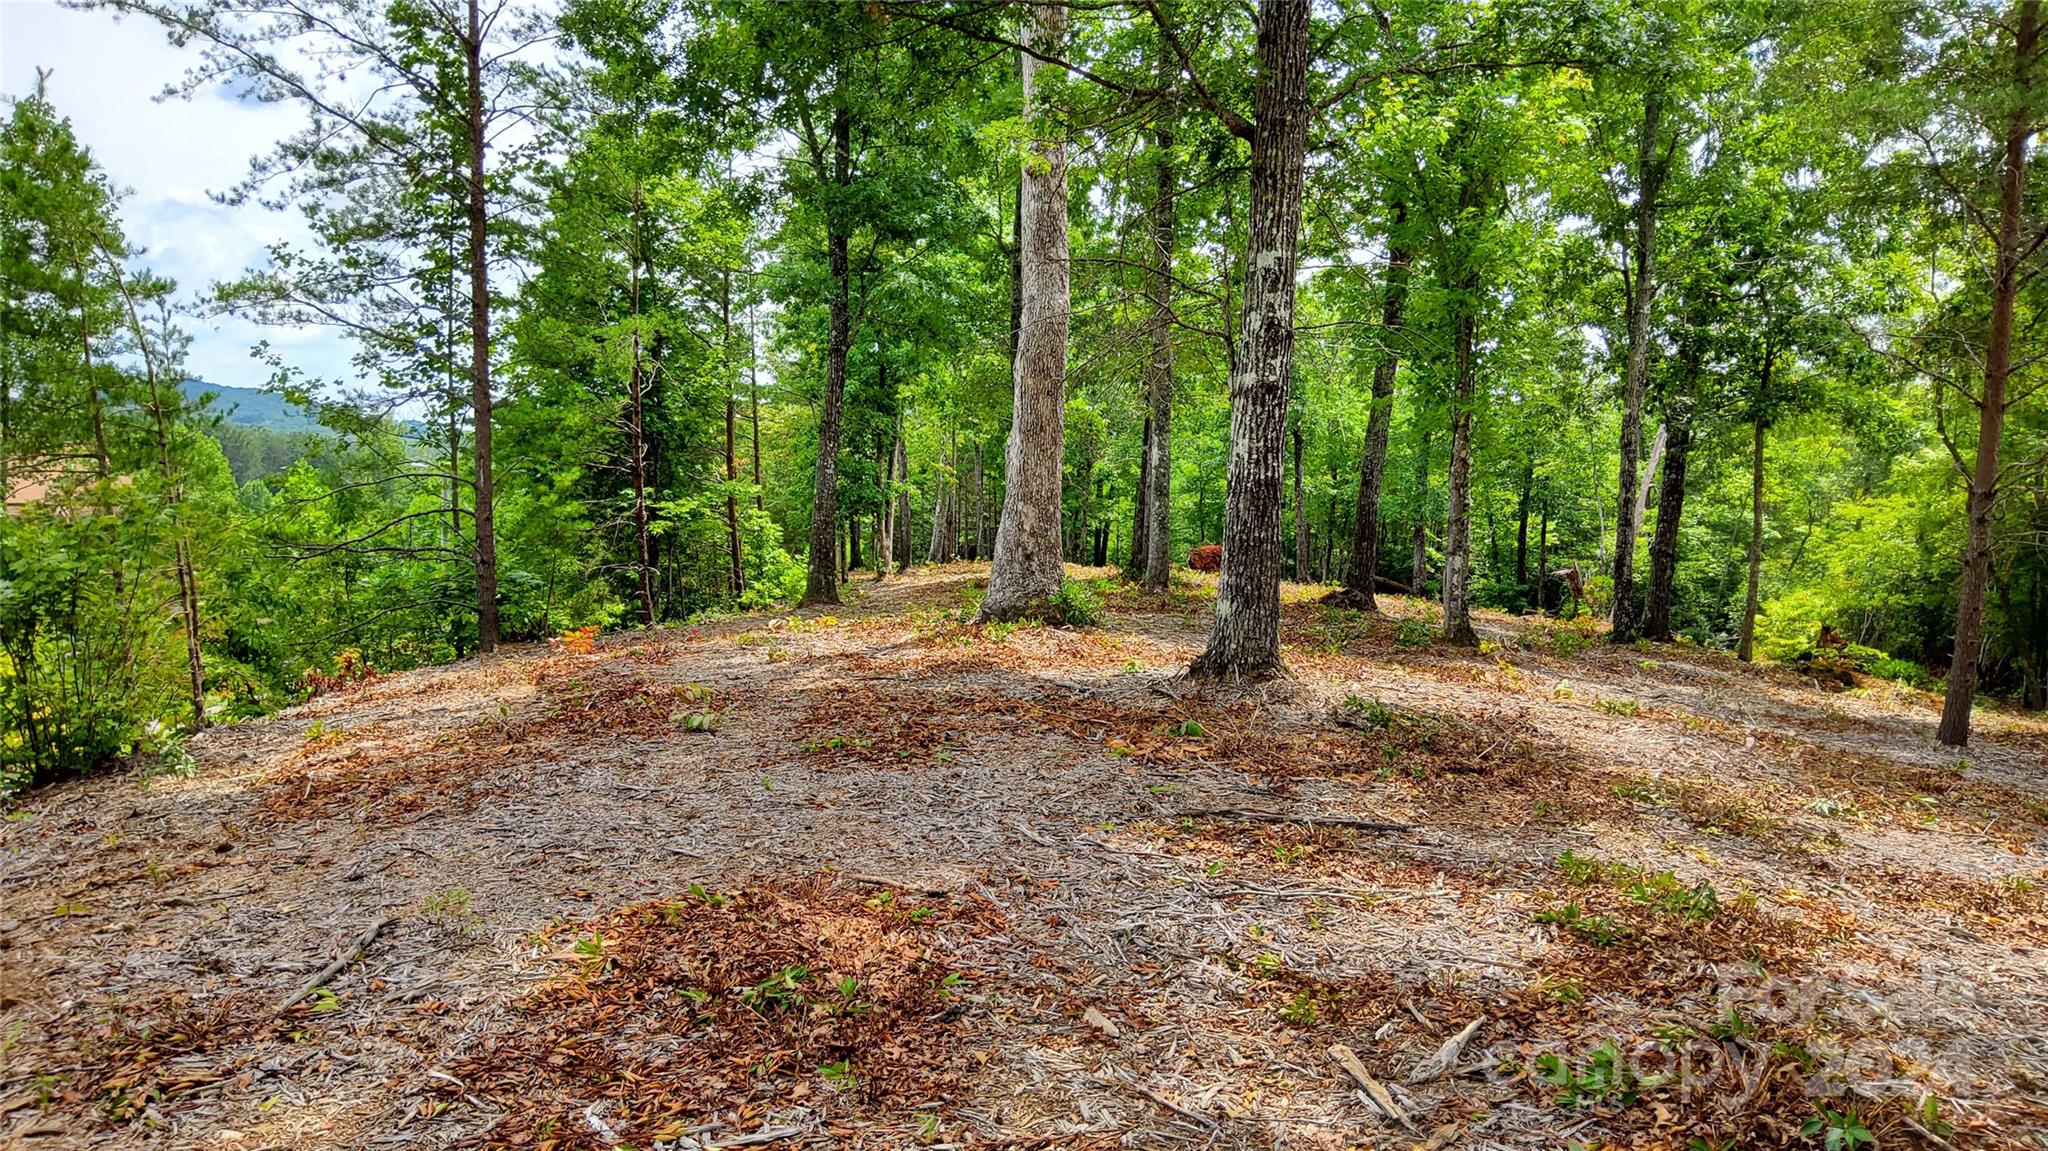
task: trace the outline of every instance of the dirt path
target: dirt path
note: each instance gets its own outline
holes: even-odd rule
[[[1932,747],[1932,697],[1884,685],[1839,695],[1700,651],[1583,646],[1572,631],[1488,616],[1483,654],[1417,643],[1428,605],[1394,600],[1385,619],[1326,610],[1290,588],[1288,684],[1197,696],[1171,678],[1205,635],[1201,587],[1156,600],[1117,588],[1103,629],[968,630],[955,619],[979,572],[961,565],[860,587],[839,617],[754,618],[605,638],[587,654],[538,648],[390,678],[197,740],[192,779],[95,778],[39,793],[0,828],[0,1147],[911,1146],[1343,1147],[1440,1141],[1436,1146],[1819,1146],[1798,1129],[1825,1109],[1859,1118],[1885,1146],[2048,1147],[2048,725],[2014,714],[1986,713],[1966,764]],[[1348,1044],[1415,1126],[1405,1133],[1336,1070],[1330,1045]],[[387,916],[353,963],[287,1011],[277,1006]],[[1409,1084],[1414,1068],[1475,1018],[1483,1021],[1440,1077]]]

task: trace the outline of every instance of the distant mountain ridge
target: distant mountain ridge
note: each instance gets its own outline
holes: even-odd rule
[[[196,378],[181,382],[181,390],[190,399],[210,392],[214,397],[209,409],[226,423],[289,432],[320,432],[322,428],[307,409],[290,403],[280,396],[263,390],[212,384]]]

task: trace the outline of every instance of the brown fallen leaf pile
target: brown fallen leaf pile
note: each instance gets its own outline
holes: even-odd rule
[[[519,1027],[488,1041],[449,1069],[463,1086],[443,1082],[449,1102],[476,1095],[506,1112],[485,1139],[485,1146],[606,1147],[606,1134],[640,1145],[714,1128],[727,1138],[797,1114],[832,1127],[877,1115],[932,1115],[955,1096],[969,1066],[975,981],[946,959],[949,941],[993,923],[988,905],[928,906],[890,891],[866,895],[815,877],[724,893],[695,888],[683,898],[638,905],[544,936],[565,970],[523,1002]]]

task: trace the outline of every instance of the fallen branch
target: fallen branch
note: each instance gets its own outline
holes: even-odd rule
[[[1178,819],[1211,818],[1286,824],[1295,823],[1377,832],[1399,832],[1413,830],[1415,825],[1406,823],[1363,819],[1334,815],[1297,814],[1264,812],[1230,808],[1216,808],[1173,813],[1172,817]]]
[[[1362,1087],[1375,1106],[1391,1120],[1412,1134],[1420,1135],[1421,1131],[1394,1099],[1390,1091],[1369,1073],[1351,1048],[1343,1044],[1336,1044],[1327,1049],[1330,1057]]]
[[[1196,1123],[1212,1133],[1220,1129],[1220,1123],[1210,1116],[1175,1103],[1158,1093],[1129,1078],[1120,1075],[1114,1079],[1097,1076],[1097,1081],[1109,1086],[1124,1086],[1166,1110]]]
[[[1433,1055],[1418,1064],[1406,1081],[1411,1085],[1426,1083],[1439,1077],[1451,1069],[1469,1041],[1486,1022],[1486,1017],[1482,1015],[1476,1018],[1458,1033],[1448,1040]]]
[[[296,992],[277,1007],[275,1013],[280,1014],[294,1006],[326,984],[359,959],[383,929],[396,921],[396,916],[386,916],[375,921],[372,925],[335,959],[315,975]]]
[[[793,1127],[768,1128],[730,1140],[704,1144],[705,1151],[762,1144],[795,1138],[804,1134],[806,1129]]]

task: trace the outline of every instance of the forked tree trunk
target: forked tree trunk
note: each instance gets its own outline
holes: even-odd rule
[[[984,622],[1017,619],[1057,593],[1065,576],[1061,556],[1061,476],[1065,379],[1070,307],[1066,179],[1067,149],[1064,140],[1050,138],[1034,142],[1032,161],[1023,166],[1020,191],[1020,281],[1022,294],[1013,377],[1013,420],[1007,451],[1006,490],[988,590],[977,616]],[[1064,33],[1067,12],[1061,5],[1036,5],[1025,34],[1030,45],[1056,51]],[[1035,80],[1041,63],[1027,52],[1021,57],[1027,114],[1039,112],[1042,98]]]
[[[2016,297],[2020,287],[2021,238],[2028,142],[2033,132],[2031,91],[2039,34],[2039,0],[2020,0],[2014,30],[2014,103],[2005,135],[2000,175],[2000,200],[1991,313],[1985,352],[1985,386],[1979,401],[1980,419],[1976,456],[1967,501],[1967,534],[1959,592],[1953,654],[1937,738],[1945,746],[1958,747],[1967,745],[1984,639],[1983,618],[1992,557],[1992,522],[1998,491],[1998,458],[2007,406]]]
[[[1628,297],[1624,408],[1621,428],[1617,516],[1613,573],[1612,639],[1618,643],[1634,638],[1636,623],[1633,565],[1639,526],[1635,502],[1642,441],[1642,407],[1647,366],[1650,313],[1654,292],[1655,235],[1661,179],[1656,150],[1664,94],[1655,86],[1645,94],[1636,172],[1638,188]]]
[[[1381,524],[1379,507],[1393,412],[1392,400],[1399,364],[1398,338],[1402,329],[1408,280],[1414,253],[1402,234],[1407,218],[1406,203],[1396,203],[1386,282],[1382,298],[1382,339],[1384,343],[1374,369],[1371,393],[1372,405],[1360,470],[1359,494],[1354,525],[1351,561],[1346,571],[1344,593],[1346,604],[1361,610],[1376,611],[1375,585],[1378,571]]]
[[[1305,0],[1260,0],[1257,45],[1258,61],[1253,120],[1244,299],[1239,352],[1230,370],[1231,442],[1222,561],[1213,629],[1206,648],[1189,669],[1192,677],[1236,680],[1265,678],[1283,671],[1279,650],[1280,624],[1279,584],[1284,453],[1292,354],[1306,132],[1309,115],[1307,92],[1310,4]]]
[[[825,391],[820,413],[818,453],[815,468],[806,589],[801,606],[839,603],[836,563],[837,500],[837,465],[848,354],[851,340],[848,237],[843,209],[834,204],[827,213],[827,255],[831,284],[829,306]],[[832,182],[843,190],[851,181],[851,112],[843,103],[834,108],[830,132]]]
[[[467,31],[463,41],[466,90],[465,119],[468,171],[465,211],[470,297],[472,444],[474,455],[474,494],[473,515],[479,653],[493,653],[499,642],[499,628],[492,450],[492,404],[490,374],[490,307],[487,242],[488,214],[485,155],[488,144],[483,97],[483,27],[479,0],[467,0]]]
[[[1154,200],[1148,213],[1149,237],[1152,246],[1150,275],[1151,311],[1147,321],[1151,352],[1144,369],[1144,384],[1149,416],[1141,503],[1144,509],[1143,548],[1138,564],[1144,589],[1156,592],[1167,589],[1171,566],[1171,456],[1173,415],[1172,272],[1177,235],[1176,208],[1175,136],[1169,120],[1163,119],[1154,136],[1155,166]],[[1161,48],[1162,75],[1166,74],[1165,51]]]

